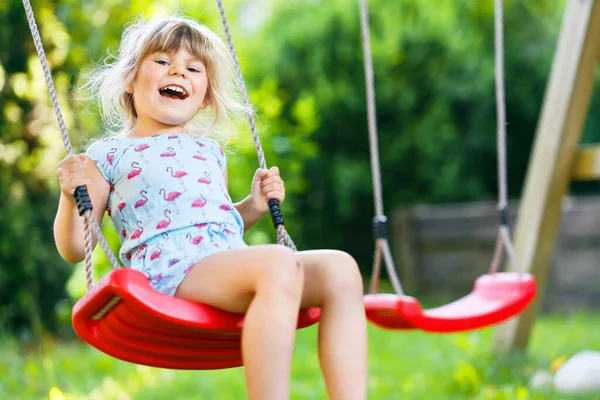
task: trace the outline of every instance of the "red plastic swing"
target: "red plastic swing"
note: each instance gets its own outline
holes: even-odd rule
[[[73,310],[72,322],[76,332],[81,339],[109,355],[122,360],[149,366],[177,369],[196,369],[200,370],[232,368],[242,366],[241,335],[244,315],[230,313],[208,306],[169,296],[152,289],[146,277],[140,272],[125,268],[120,268],[112,271],[105,276],[77,302]],[[319,308],[301,309],[298,320],[298,328],[306,327],[318,322],[320,313]]]
[[[423,310],[418,300],[409,296],[389,294],[371,294],[365,296],[365,307],[368,320],[378,326],[386,329],[403,330],[418,329],[431,332],[447,333],[471,330],[494,325],[520,313],[528,306],[535,297],[537,289],[535,280],[531,274],[520,275],[517,273],[506,272],[483,275],[476,280],[473,292],[451,303],[435,308]]]

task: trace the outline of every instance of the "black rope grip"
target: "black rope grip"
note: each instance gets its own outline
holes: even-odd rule
[[[92,210],[92,206],[88,191],[86,186],[78,186],[75,190],[74,195],[76,202],[77,207],[80,217],[84,214],[86,210]]]
[[[283,225],[284,221],[278,200],[276,199],[269,199],[268,202],[273,224],[276,229],[279,225]]]
[[[504,207],[500,208],[499,206],[498,210],[499,214],[499,221],[501,226],[508,226],[509,222],[509,218],[508,214],[507,207]]]
[[[387,218],[384,214],[383,216],[375,216],[373,219],[373,230],[375,238],[376,239],[384,238],[387,239]]]

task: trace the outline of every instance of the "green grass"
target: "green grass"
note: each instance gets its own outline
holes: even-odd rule
[[[419,332],[391,332],[369,327],[369,398],[378,400],[397,399],[426,399],[523,400],[530,399],[561,400],[569,398],[550,391],[532,392],[527,385],[531,374],[538,369],[549,370],[552,362],[561,357],[568,357],[583,349],[600,349],[600,315],[580,313],[564,317],[540,317],[533,333],[528,354],[499,358],[491,354],[493,331],[487,330],[460,334],[436,335]],[[0,350],[0,399],[23,400],[49,399],[54,400],[150,400],[207,399],[223,400],[245,399],[245,392],[242,369],[215,371],[174,371],[138,366],[113,359],[84,344],[47,341],[42,348],[27,349],[13,340],[4,338]],[[326,399],[324,385],[321,378],[316,350],[316,328],[312,327],[298,332],[292,375],[292,399]],[[579,399],[599,399],[600,395],[576,398]]]

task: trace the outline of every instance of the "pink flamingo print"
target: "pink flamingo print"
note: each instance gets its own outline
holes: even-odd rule
[[[111,148],[111,149],[106,155],[106,160],[109,165],[112,166],[117,148]]]
[[[193,225],[199,229],[202,229],[207,227],[208,225],[208,223],[194,223]]]
[[[126,204],[125,202],[122,202],[118,204],[118,209],[120,213],[121,216],[125,222],[126,224],[127,222],[127,220],[124,214],[123,213],[123,209],[125,208]]]
[[[172,258],[174,259],[169,259],[167,264],[168,268],[170,268],[174,265],[180,261],[180,259],[176,258]]]
[[[199,151],[196,151],[196,154],[192,157],[194,158],[202,161],[206,161],[207,159],[205,155]]]
[[[188,175],[187,172],[183,171],[174,171],[172,167],[168,166],[167,168],[166,166],[166,171],[170,173],[172,177],[179,179],[179,181],[182,186],[184,192],[188,190],[187,189],[184,184],[182,178]]]
[[[153,284],[157,284],[161,281],[163,277],[162,273],[160,273],[160,274],[153,278],[151,281]]]
[[[192,202],[191,207],[194,208],[201,208],[201,210],[204,220],[206,217],[203,208],[207,203],[207,202],[206,198],[202,195],[200,195],[200,197],[196,200]]]
[[[109,205],[108,207],[107,205],[106,210],[106,211],[109,217],[112,216],[112,211]]]
[[[144,250],[146,250],[147,246],[145,243],[138,247],[138,248],[135,252],[136,255],[138,259],[140,259],[144,258],[145,254]]]
[[[135,146],[135,151],[139,153],[142,160],[147,164],[148,162],[143,155],[143,151],[149,148],[150,146],[144,143],[145,144],[141,144],[136,147]]]
[[[157,246],[158,250],[154,251],[151,255],[150,259],[151,261],[159,258],[162,253],[163,247],[162,243],[159,243]]]
[[[222,204],[219,208],[220,210],[227,211],[231,211],[233,209],[231,205],[227,204]]]
[[[211,183],[210,173],[206,171],[204,173],[205,178],[202,178],[198,179],[198,182],[204,184],[208,185],[209,191],[213,191],[211,189],[210,183]]]
[[[121,235],[125,238],[127,235],[127,234],[126,230],[124,226],[126,225],[126,221],[123,219],[121,219],[122,226],[123,226],[121,231]]]
[[[186,238],[188,238],[190,242],[191,243],[195,245],[199,245],[204,238],[202,235],[200,235],[193,237],[192,236],[190,233],[186,233]]]
[[[131,166],[134,169],[127,174],[127,179],[130,180],[134,178],[139,176],[139,177],[143,182],[145,184],[146,188],[149,188],[149,185],[142,175],[141,176],[142,169],[136,161],[132,161]]]
[[[148,192],[142,189],[143,190],[140,190],[140,194],[142,197],[142,199],[140,199],[135,203],[134,208],[138,208],[143,207],[146,212],[147,216],[149,217],[151,216],[148,209],[147,210],[146,204],[148,200],[147,193]]]
[[[177,216],[179,213],[179,211],[177,206],[175,202],[175,199],[181,195],[181,193],[176,191],[169,192],[167,195],[166,190],[167,189],[162,188],[159,190],[159,194],[163,195],[163,199],[172,203],[175,208]]]
[[[205,145],[199,141],[198,140],[194,140],[196,143],[197,144],[201,147],[205,147]]]
[[[169,214],[172,212],[168,209],[166,209],[165,208],[164,213],[166,219],[161,221],[157,224],[156,229],[164,229],[168,227],[171,222],[171,217],[170,219]]]
[[[193,268],[194,264],[191,265],[183,271],[184,273],[185,274],[186,274]]]
[[[180,148],[183,150],[184,149],[182,145],[180,136],[175,134],[173,135],[169,135],[168,138],[170,140],[177,140],[178,143]]]
[[[172,147],[167,147],[168,152],[161,153],[160,156],[163,157],[173,157],[178,164],[183,168],[183,167],[177,157],[176,158],[177,154]]]
[[[138,228],[133,233],[130,238],[131,240],[140,238],[144,230],[142,225],[142,221],[138,220],[137,219],[136,224]]]

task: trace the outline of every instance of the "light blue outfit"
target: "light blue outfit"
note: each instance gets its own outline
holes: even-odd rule
[[[210,139],[188,134],[161,134],[145,138],[112,137],[96,141],[86,150],[86,155],[93,160],[110,186],[107,210],[121,241],[120,258],[125,266],[143,272],[148,278],[153,288],[164,293],[173,295],[191,267],[204,257],[222,251],[247,247],[243,239],[243,221],[238,211],[234,208],[225,183],[226,158],[222,147]]]

